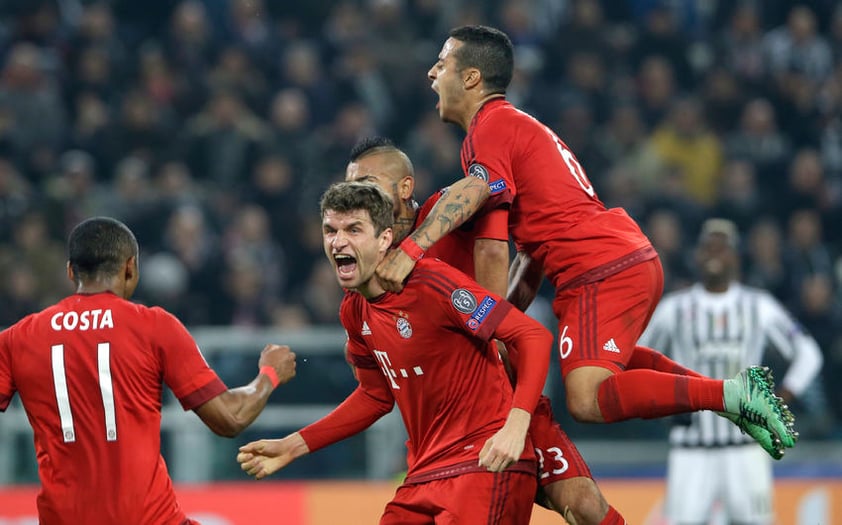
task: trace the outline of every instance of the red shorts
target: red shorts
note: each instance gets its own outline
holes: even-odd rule
[[[559,321],[559,352],[562,376],[581,366],[599,366],[617,372],[624,370],[663,292],[663,271],[658,257],[634,265],[602,280],[558,292],[553,303],[553,309]]]
[[[529,524],[537,485],[535,476],[524,472],[505,471],[501,473],[474,472],[417,484],[401,485],[397,490],[394,498],[387,504],[379,525],[525,525]]]
[[[538,484],[542,487],[549,485],[557,481],[579,477],[593,478],[589,468],[577,448],[560,426],[554,419],[550,401],[546,396],[541,396],[531,419],[529,433],[538,458]]]

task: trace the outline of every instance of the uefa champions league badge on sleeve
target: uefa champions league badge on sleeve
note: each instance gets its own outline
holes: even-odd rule
[[[464,314],[469,314],[473,313],[477,306],[477,299],[468,289],[460,288],[453,291],[451,295],[451,300],[452,304],[456,310]]]
[[[485,167],[478,163],[474,163],[469,166],[468,171],[468,175],[479,179],[485,182],[488,182],[489,178],[488,170]]]

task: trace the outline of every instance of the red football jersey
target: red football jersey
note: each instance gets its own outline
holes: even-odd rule
[[[432,245],[427,251],[425,256],[440,259],[470,276],[475,276],[474,251],[474,243],[475,239],[483,238],[508,241],[508,235],[507,214],[502,210],[491,210],[488,212],[471,218],[456,229]],[[439,190],[429,197],[419,209],[416,216],[415,229],[421,224],[446,190]]]
[[[486,291],[465,275],[440,261],[426,258],[419,261],[401,293],[388,293],[370,302],[357,293],[346,294],[339,316],[348,334],[348,355],[351,362],[359,369],[379,369],[383,374],[359,376],[377,379],[361,385],[372,399],[394,399],[399,407],[408,435],[408,475],[412,476],[467,461],[475,461],[486,440],[502,427],[513,404],[512,388],[490,339],[499,325],[510,312],[519,314],[509,303]],[[522,459],[535,459],[531,444],[526,445]]]
[[[19,393],[33,430],[42,488],[37,503],[41,523],[97,524],[181,525],[186,519],[176,500],[160,449],[160,426],[163,383],[167,383],[186,410],[193,409],[226,390],[226,386],[208,366],[191,336],[176,318],[160,308],[150,308],[132,303],[111,293],[75,294],[40,312],[27,317],[0,334],[0,409],[5,409],[15,392]]]
[[[509,231],[519,250],[525,251],[534,259],[542,262],[546,274],[556,288],[592,271],[604,268],[634,252],[652,246],[637,224],[620,208],[606,209],[573,153],[548,127],[501,98],[486,102],[474,118],[462,146],[461,159],[465,175],[478,177],[488,182],[493,194],[485,209],[510,207]]]

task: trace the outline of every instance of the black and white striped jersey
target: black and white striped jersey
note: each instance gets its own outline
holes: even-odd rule
[[[766,291],[734,282],[725,293],[708,293],[701,284],[663,296],[645,332],[641,337],[640,344],[661,351],[677,362],[706,376],[723,379],[731,378],[748,366],[764,363],[764,353],[770,346],[775,348],[783,358],[789,361],[789,366],[783,378],[777,378],[777,383],[799,396],[815,378],[822,366],[822,356],[816,341],[806,333],[777,300]],[[696,447],[717,447],[752,442],[751,438],[742,434],[734,424],[711,411],[695,412],[680,421],[687,424],[676,425],[670,432],[670,441],[672,445]]]

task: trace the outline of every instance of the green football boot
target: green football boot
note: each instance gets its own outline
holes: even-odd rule
[[[774,394],[774,384],[771,372],[768,367],[752,366],[742,371],[735,378],[724,381],[724,398],[725,412],[737,417],[738,426],[756,439],[757,432],[748,428],[748,424],[759,426],[765,429],[786,448],[792,448],[799,437],[794,428],[794,416],[782,399]],[[764,438],[758,441],[763,445]],[[773,453],[764,446],[768,453]]]
[[[748,435],[754,439],[773,459],[779,460],[784,456],[785,450],[779,439],[765,428],[750,422],[740,416],[724,412],[717,412],[717,414],[731,421],[740,428],[743,433]]]

